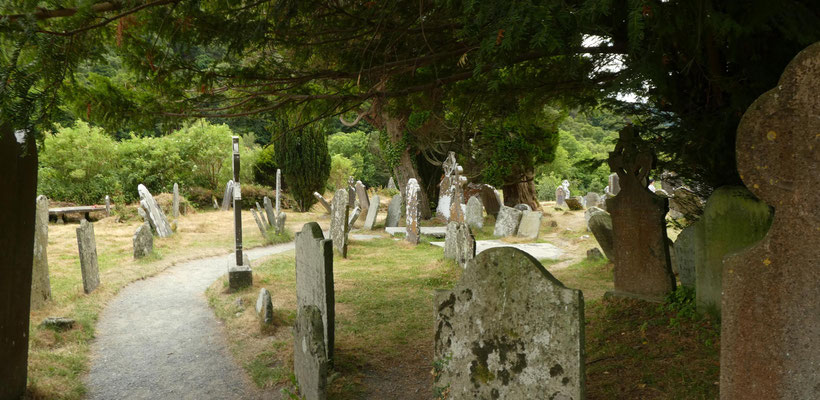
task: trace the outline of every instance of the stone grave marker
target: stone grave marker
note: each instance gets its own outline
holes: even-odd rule
[[[141,203],[145,209],[152,226],[160,237],[170,237],[173,233],[170,225],[161,209],[156,202],[151,194],[144,185],[140,184],[138,186],[138,192],[141,199]]]
[[[317,307],[321,315],[324,328],[323,337],[328,360],[333,360],[335,320],[335,296],[333,274],[333,253],[331,240],[325,239],[320,226],[315,222],[311,222],[304,225],[301,232],[297,233],[295,244],[296,248],[296,281],[297,303],[299,310],[308,305]]]
[[[275,224],[273,226],[275,234],[280,235],[285,231],[285,226],[287,214],[284,212],[280,212],[276,218]]]
[[[565,200],[567,196],[567,192],[566,194],[565,189],[563,186],[558,186],[556,189],[556,206],[559,207],[563,206],[565,204]]]
[[[273,206],[271,201],[266,195],[263,199],[263,204],[269,225],[274,226],[277,218],[273,208]]]
[[[439,184],[440,188],[440,192],[436,210],[437,216],[442,217],[445,221],[450,221],[450,210],[455,188],[458,183],[460,183],[457,175],[458,165],[456,160],[455,153],[450,151],[446,159],[442,164],[442,168],[444,172],[444,176]]]
[[[351,212],[349,217],[348,226],[348,230],[352,230],[354,224],[357,220],[360,215],[361,211],[360,207],[356,206]]]
[[[678,277],[682,286],[695,288],[695,284],[697,265],[704,263],[704,251],[705,245],[704,240],[703,223],[699,221],[692,224],[684,228],[679,234],[674,243],[674,249],[678,267]]]
[[[221,211],[226,211],[230,209],[232,203],[233,195],[233,189],[234,181],[230,179],[226,184],[226,185],[221,206]]]
[[[445,236],[444,253],[445,258],[452,259],[456,261],[462,268],[466,268],[468,262],[474,258],[476,254],[476,243],[473,235],[468,225],[463,222],[450,221],[447,226],[447,231]]]
[[[153,237],[150,225],[146,222],[138,227],[132,239],[133,247],[133,255],[135,259],[139,259],[148,255],[153,251]]]
[[[281,169],[277,169],[276,176],[276,183],[275,204],[276,206],[275,211],[275,215],[277,215],[278,216],[281,211],[281,199],[280,201],[281,195]]]
[[[356,197],[355,185],[355,181],[353,177],[351,175],[348,180],[348,186],[347,190],[348,198],[348,207],[350,208],[354,208],[357,200]]]
[[[262,207],[259,203],[260,202],[255,202],[256,209],[259,216],[262,222],[265,226],[269,226],[273,224],[267,220],[265,213]]]
[[[602,209],[597,207],[588,207],[584,214],[585,218],[585,222],[587,223],[587,230],[589,230],[589,222],[592,215],[599,212],[606,212]]]
[[[31,292],[31,310],[36,310],[43,306],[45,302],[51,299],[51,291],[48,264],[47,250],[48,240],[49,200],[46,196],[41,195],[36,198],[36,205],[34,229],[34,241]]]
[[[522,214],[518,229],[517,236],[527,238],[533,240],[537,239],[540,229],[543,213],[539,211],[523,211]]]
[[[436,326],[434,356],[436,365],[442,365],[434,385],[439,388],[448,387],[451,399],[584,399],[584,303],[581,291],[567,288],[555,278],[535,259],[521,250],[507,247],[488,249],[479,254],[464,271],[460,281],[452,291],[439,291],[436,295]]]
[[[366,216],[364,225],[364,229],[369,230],[373,230],[376,220],[378,214],[380,198],[378,195],[374,195]]]
[[[214,210],[219,209],[219,205],[215,197],[212,197],[213,205]]]
[[[608,183],[609,191],[609,195],[613,196],[617,195],[620,191],[621,189],[619,181],[620,181],[620,178],[618,174],[613,172],[609,176],[609,185]]]
[[[332,201],[332,207],[330,233],[330,238],[333,244],[333,249],[342,257],[346,258],[347,251],[348,217],[349,210],[348,205],[348,192],[344,189],[338,189]]]
[[[405,239],[409,242],[414,244],[418,244],[420,240],[420,216],[419,203],[420,187],[415,178],[410,178],[406,187],[407,192],[406,217],[406,235]]]
[[[399,223],[402,213],[402,198],[401,194],[395,194],[392,198],[388,206],[387,214],[385,222],[385,228],[392,227],[397,227]]]
[[[83,284],[84,292],[89,295],[100,285],[95,236],[93,225],[83,218],[76,231]]]
[[[368,197],[367,192],[365,187],[361,181],[357,181],[355,185],[356,194],[359,202],[359,207],[361,208],[362,212],[366,214],[369,209],[370,202]]]
[[[463,191],[462,186],[467,180],[456,172],[451,177],[453,190],[450,204],[449,217],[449,221],[453,221],[461,223],[465,221],[465,207],[463,200]]]
[[[331,211],[332,213],[330,204],[327,201],[322,195],[317,192],[314,192],[313,195],[326,210],[330,215]]]
[[[389,179],[386,189],[398,190],[392,176]]]
[[[609,213],[601,210],[592,214],[591,213],[588,223],[588,227],[606,256],[610,261],[614,261],[616,256],[614,246],[614,235],[612,225],[612,219]]]
[[[518,226],[522,216],[522,211],[502,205],[500,209],[494,229],[493,235],[497,237],[503,237],[514,236],[518,230]]]
[[[520,211],[532,211],[532,209],[529,205],[521,203],[516,205],[515,204],[514,208]]]
[[[600,204],[602,200],[601,196],[598,194],[594,192],[588,192],[586,196],[584,198],[584,206],[587,208],[596,207],[600,208]]]
[[[179,209],[180,204],[179,193],[179,188],[177,183],[174,183],[173,188],[172,212],[173,217],[176,218],[180,215]]]
[[[484,209],[481,201],[478,196],[474,196],[469,199],[467,203],[465,219],[467,223],[470,227],[475,229],[479,229],[483,228],[484,216]]]
[[[645,149],[632,126],[628,125],[619,132],[619,138],[614,151],[610,152],[608,162],[611,170],[618,174],[620,190],[617,196],[607,200],[607,209],[611,214],[615,253],[614,264],[614,294],[654,301],[659,301],[676,287],[676,281],[672,269],[667,238],[665,216],[668,210],[668,199],[654,194],[647,189],[647,177],[656,162],[655,154]]]
[[[569,197],[564,200],[566,204],[569,209],[574,211],[583,210],[584,207],[582,203],[582,198],[580,197]]]
[[[255,309],[258,317],[261,323],[265,325],[273,325],[273,308],[272,299],[269,291],[265,288],[261,288],[256,302]]]
[[[327,377],[329,369],[329,363],[324,346],[322,315],[316,306],[305,306],[299,308],[294,329],[294,374],[299,386],[300,398],[307,400],[325,400],[327,396]]]
[[[483,206],[488,215],[492,215],[493,217],[497,217],[501,206],[501,202],[499,196],[494,187],[484,184],[486,185],[482,185],[480,193],[480,199]]]
[[[251,212],[258,227],[263,238],[267,238],[267,229],[265,225],[260,218],[260,217],[256,210],[252,208]]]
[[[818,398],[820,369],[820,288],[818,252],[820,248],[820,150],[820,96],[820,44],[815,43],[802,51],[789,63],[775,88],[763,94],[748,108],[739,125],[736,146],[738,171],[745,184],[757,197],[775,208],[775,216],[767,234],[761,241],[724,259],[720,360],[720,394],[722,399],[801,399]]]

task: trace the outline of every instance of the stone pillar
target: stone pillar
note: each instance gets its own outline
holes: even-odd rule
[[[93,225],[84,218],[76,230],[77,240],[84,292],[88,295],[95,290],[100,284],[95,235]]]
[[[420,224],[419,195],[421,190],[419,185],[415,178],[410,178],[406,186],[407,190],[406,197],[407,201],[406,220],[406,240],[411,243],[418,244],[420,240]]]
[[[275,208],[275,212],[277,216],[278,216],[281,210],[280,206],[281,188],[281,169],[277,169],[276,176],[276,187]]]
[[[748,108],[739,125],[736,146],[738,172],[751,193],[776,209],[769,232],[762,240],[724,259],[720,360],[720,399],[820,399],[820,265],[820,213],[820,117],[820,43],[815,43],[797,55],[786,68],[776,87],[760,97]]]
[[[179,191],[178,184],[174,182],[173,188],[173,192],[172,213],[173,217],[176,218],[179,216]]]
[[[45,195],[37,196],[36,205],[35,231],[34,240],[34,258],[32,274],[31,305],[32,310],[38,309],[47,301],[51,299],[51,293],[47,254],[48,236],[48,216],[49,200]]]
[[[348,193],[345,189],[338,189],[332,201],[332,207],[330,231],[330,237],[332,241],[334,250],[343,257],[346,257],[347,249],[348,217],[349,210],[348,203],[349,198]]]
[[[241,211],[242,207],[242,203],[240,177],[240,168],[239,137],[234,135],[232,139],[233,151],[233,174],[234,178],[232,187],[235,227],[235,259],[228,262],[229,287],[233,290],[237,290],[252,285],[252,272],[248,257],[243,254],[242,229]]]
[[[332,240],[325,239],[320,226],[315,222],[311,222],[304,225],[301,232],[297,233],[295,243],[296,284],[297,300],[297,308],[301,309],[306,306],[316,306],[320,311],[324,328],[324,335],[326,354],[329,361],[333,359],[335,331],[335,296],[333,274],[333,259]]]

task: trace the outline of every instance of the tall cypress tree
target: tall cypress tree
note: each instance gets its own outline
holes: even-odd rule
[[[316,123],[297,131],[289,131],[283,129],[275,138],[275,161],[282,171],[285,182],[298,207],[301,212],[308,211],[316,201],[313,192],[321,191],[324,187],[329,176],[331,159],[328,152],[326,139],[322,127]]]

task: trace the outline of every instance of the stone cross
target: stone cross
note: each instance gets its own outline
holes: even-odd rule
[[[324,328],[323,333],[327,359],[333,361],[335,329],[335,296],[333,274],[333,258],[332,241],[324,238],[321,227],[315,222],[311,222],[304,225],[301,232],[297,233],[295,243],[296,283],[297,307],[301,309],[306,306],[315,306],[320,311]]]
[[[345,189],[339,189],[336,192],[332,201],[332,207],[330,230],[330,237],[332,241],[334,250],[345,259],[347,252],[348,216],[349,212],[348,203],[349,198],[348,193]]]
[[[647,176],[656,163],[655,154],[646,149],[643,143],[636,133],[633,126],[628,125],[619,132],[619,138],[614,151],[609,153],[608,162],[611,170],[618,175],[621,187],[618,195],[606,201],[612,220],[615,253],[614,266],[614,280],[615,294],[642,298],[646,300],[659,301],[676,287],[676,281],[672,270],[666,230],[665,216],[668,210],[668,199],[654,194],[646,188]]]
[[[441,366],[433,386],[448,389],[452,399],[540,399],[544,398],[565,399],[583,399],[585,367],[584,352],[584,304],[582,291],[567,288],[547,271],[538,261],[523,251],[508,247],[487,249],[479,254],[464,271],[459,282],[452,291],[440,291],[435,295],[436,315],[436,326],[434,350],[435,364]]]
[[[276,215],[278,216],[281,210],[280,206],[281,188],[281,169],[277,169],[276,176],[276,194],[275,201],[276,209],[275,207]]]
[[[93,225],[86,220],[81,220],[80,227],[76,229],[81,270],[83,281],[84,293],[89,294],[95,290],[100,285],[95,235]]]
[[[802,51],[788,64],[776,87],[758,98],[747,110],[739,123],[736,145],[738,173],[752,193],[775,209],[775,217],[764,239],[744,250],[729,256],[724,260],[720,360],[720,396],[725,399],[818,399],[820,368],[820,283],[818,250],[820,246],[820,145],[820,43],[815,43]]]
[[[415,178],[409,178],[406,188],[406,239],[407,241],[414,244],[418,244],[420,240],[420,216],[419,203],[420,187]]]
[[[179,206],[180,202],[179,195],[179,188],[177,183],[174,183],[173,188],[172,214],[175,219],[179,216]]]
[[[243,287],[252,285],[252,272],[248,257],[243,254],[242,225],[241,214],[242,205],[240,172],[239,136],[232,136],[233,162],[233,182],[232,189],[235,225],[235,259],[228,262],[228,269],[229,287],[233,290],[237,290]]]
[[[36,200],[36,207],[34,229],[34,244],[31,292],[31,309],[34,310],[38,309],[51,299],[51,291],[48,264],[47,249],[48,242],[49,200],[45,195],[39,195]]]

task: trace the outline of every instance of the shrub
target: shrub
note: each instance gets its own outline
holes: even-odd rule
[[[213,204],[213,198],[216,198],[219,203],[221,200],[221,196],[215,196],[215,192],[211,189],[200,187],[192,187],[187,189],[187,199],[193,204],[202,209],[212,208]]]
[[[273,203],[275,196],[275,191],[265,186],[250,184],[243,184],[241,186],[243,205],[243,209],[249,209],[255,206],[256,201],[261,205],[263,205],[263,197],[268,196]],[[284,202],[284,197],[279,201]],[[281,207],[286,207],[283,203]]]
[[[330,171],[330,158],[324,133],[319,126],[311,125],[297,132],[280,132],[275,142],[276,149],[275,154],[276,164],[280,166],[291,195],[294,199],[299,210],[303,212],[308,210],[316,201],[312,193],[323,189],[327,181]]]

